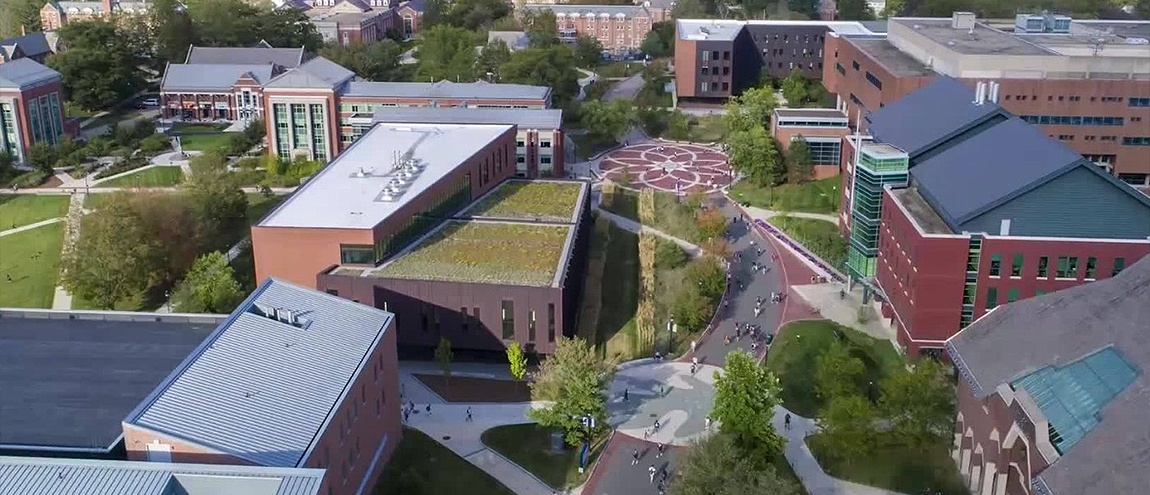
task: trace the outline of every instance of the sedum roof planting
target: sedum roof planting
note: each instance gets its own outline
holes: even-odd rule
[[[583,185],[579,183],[551,181],[519,181],[514,180],[505,182],[479,200],[462,214],[467,217],[546,221],[559,222],[571,222],[578,204]]]
[[[571,226],[561,226],[504,222],[451,221],[421,241],[409,251],[371,273],[375,277],[532,286],[551,286],[563,255]]]

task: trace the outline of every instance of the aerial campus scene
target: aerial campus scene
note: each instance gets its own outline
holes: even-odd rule
[[[0,0],[0,495],[825,495],[1140,495],[1150,493],[1150,4],[1145,0],[952,1],[844,0]]]

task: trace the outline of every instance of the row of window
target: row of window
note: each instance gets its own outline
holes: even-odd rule
[[[792,49],[791,57],[799,57],[800,55],[804,58],[822,58],[822,51],[821,49],[817,51],[804,48],[800,54],[797,49]],[[764,57],[771,56],[784,56],[784,49],[769,49],[765,48],[761,50]]]
[[[1150,137],[1123,137],[1122,141],[1122,145],[1127,146],[1150,146]]]
[[[704,66],[700,68],[700,75],[719,75],[720,73],[720,67],[710,67]],[[721,69],[721,75],[726,76],[730,74],[730,66],[722,66]]]
[[[730,60],[731,51],[710,51],[710,60],[720,60],[720,56],[722,60]],[[707,55],[708,51],[704,50],[699,58],[702,60],[707,60]]]
[[[501,300],[501,338],[505,340],[515,340],[516,331],[514,312],[514,300]],[[441,323],[439,311],[434,306],[424,305],[421,309],[421,331],[425,333],[432,332],[438,334],[441,330]],[[470,333],[473,321],[477,324],[477,329],[482,330],[482,315],[480,307],[460,307],[460,331],[464,334]],[[556,305],[550,302],[547,306],[547,342],[554,343],[556,338]],[[528,324],[527,341],[533,343],[537,341],[537,320],[535,311],[531,309],[528,313]],[[430,307],[430,317],[427,311]]]
[[[1122,137],[1121,142],[1122,146],[1150,146],[1150,137],[1136,137]],[[1118,141],[1118,136],[1110,135],[1094,136],[1096,135],[1083,135],[1083,141],[1095,141],[1114,142]],[[1062,141],[1072,141],[1076,139],[1076,135],[1066,134],[1052,135],[1049,137]]]
[[[1079,257],[1073,256],[1061,256],[1056,259],[1057,264],[1054,274],[1057,279],[1078,279]],[[1025,265],[1023,253],[1015,253],[1011,261],[1010,272],[1010,278],[1020,278]],[[1002,260],[1002,255],[998,253],[993,253],[989,261],[989,277],[1000,277],[1003,271]],[[1050,275],[1050,256],[1040,256],[1037,261],[1037,279],[1048,279]],[[1084,276],[1085,280],[1093,280],[1097,278],[1098,258],[1094,257],[1087,257]],[[1124,257],[1115,257],[1111,276],[1116,275],[1124,269],[1126,264]],[[968,270],[972,267],[968,266]]]
[[[1098,126],[1123,126],[1125,123],[1125,119],[1121,117],[1079,116],[1054,116],[1046,115],[1042,116],[1030,115],[1021,115],[1020,118],[1030,124],[1045,125],[1075,125]]]
[[[1128,106],[1133,107],[1150,107],[1150,97],[1128,97]]]
[[[1095,96],[1091,96],[1088,101],[1093,102],[1119,103],[1125,100],[1123,97]],[[1055,97],[1059,102],[1063,101],[1078,102],[1082,100],[1082,96],[1051,95],[1047,95],[1047,101],[1055,101]],[[1037,101],[1038,95],[1004,95],[1004,100],[1008,101],[1012,100],[1019,101]]]
[[[825,39],[825,35],[802,35],[802,39],[797,34],[794,38],[795,43],[810,43],[814,41],[822,45]],[[773,34],[773,40],[777,42],[788,43],[792,40],[788,34]],[[764,44],[769,44],[772,38],[770,35],[764,35],[762,39]]]
[[[358,421],[359,417],[360,406],[367,406],[369,398],[365,382],[360,382],[358,398],[350,394],[344,403],[346,407],[344,416],[338,419],[338,425],[333,421],[333,425],[339,433],[339,446],[344,446],[352,432],[354,424]],[[362,451],[359,436],[355,436],[354,441],[347,450],[347,460],[339,459],[338,461],[342,475],[342,482],[345,486],[348,481],[348,474],[362,457]],[[375,416],[377,420],[382,417],[382,409],[386,402],[386,389],[379,388],[379,397],[375,397]],[[334,463],[327,445],[324,444],[319,466],[334,468]],[[380,376],[383,372],[383,360],[381,356],[372,367],[373,377],[373,383],[378,384]]]

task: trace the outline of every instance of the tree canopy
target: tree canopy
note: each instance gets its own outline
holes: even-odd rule
[[[46,2],[40,0],[4,0],[0,5],[0,37],[10,37],[19,36],[23,32],[34,32],[42,29],[39,12]]]
[[[475,48],[477,41],[475,33],[462,28],[446,25],[437,25],[422,31],[422,41],[418,49],[418,79],[422,81],[431,81],[448,80],[454,82],[470,82],[476,79],[477,56]]]
[[[744,351],[734,351],[727,354],[725,365],[722,372],[715,371],[715,393],[712,418],[719,421],[721,432],[731,435],[737,444],[747,453],[753,453],[772,459],[782,451],[783,440],[776,432],[771,422],[774,414],[774,407],[779,404],[779,388],[778,381],[769,370],[757,363],[751,355]]]
[[[786,154],[786,161],[788,181],[792,183],[800,183],[812,179],[814,172],[813,160],[808,142],[802,135],[797,135],[791,142]]]
[[[244,293],[225,254],[217,250],[203,255],[196,259],[186,276],[176,287],[172,294],[172,305],[177,312],[226,314],[231,313],[244,298]]]
[[[733,169],[760,185],[779,185],[785,177],[785,168],[774,140],[761,125],[748,130],[732,132],[727,139],[729,160]]]
[[[596,37],[583,35],[577,38],[576,42],[572,48],[577,62],[580,67],[589,68],[597,67],[602,62],[602,54],[604,47]]]
[[[595,100],[585,102],[580,109],[582,123],[587,132],[597,139],[618,141],[627,133],[636,117],[636,113],[633,105],[629,99],[618,99],[607,102]]]
[[[110,21],[98,19],[90,21],[68,23],[59,30],[59,44],[67,49],[48,57],[47,64],[61,73],[63,85],[71,100],[84,108],[95,110],[113,106],[144,87],[144,77],[140,68],[143,62],[136,34]]]
[[[930,359],[920,359],[909,369],[904,369],[885,378],[881,383],[880,409],[890,422],[891,433],[913,448],[924,450],[933,444],[950,441],[949,437],[952,432],[955,404],[954,388],[942,364]]]
[[[139,295],[148,287],[152,279],[152,272],[148,267],[154,267],[160,262],[161,250],[158,242],[145,227],[138,213],[127,200],[109,201],[105,206],[83,218],[81,232],[73,247],[63,256],[61,283],[70,293],[93,303],[102,309],[115,309],[117,302]]]
[[[370,81],[405,81],[411,79],[410,66],[400,64],[400,59],[404,50],[398,43],[389,39],[383,39],[369,44],[355,43],[345,46],[335,43],[325,44],[319,51],[319,55],[328,59],[355,72],[358,76]]]
[[[743,94],[730,100],[725,106],[725,112],[723,118],[725,124],[729,132],[733,132],[749,130],[755,127],[764,127],[768,122],[773,112],[778,106],[778,101],[771,87],[760,87],[746,90]]]
[[[575,67],[574,55],[567,46],[555,45],[548,48],[531,48],[513,53],[508,62],[503,65],[499,73],[501,82],[546,86],[552,87],[553,107],[562,108],[579,94],[578,79],[579,75]]]
[[[670,487],[670,495],[797,495],[803,492],[796,482],[783,476],[772,466],[759,459],[746,455],[732,435],[720,433],[703,437],[682,455],[682,460],[677,463],[680,476]]]
[[[535,381],[530,384],[532,400],[552,402],[548,407],[530,410],[529,416],[543,426],[564,430],[567,443],[574,446],[589,440],[581,418],[586,417],[594,418],[596,425],[592,435],[606,428],[607,412],[604,391],[613,374],[613,368],[598,357],[593,348],[580,338],[571,339],[563,337],[557,343],[555,352],[540,365]]]
[[[654,23],[641,44],[640,49],[644,54],[652,58],[660,58],[672,56],[674,51],[674,21],[666,21]]]

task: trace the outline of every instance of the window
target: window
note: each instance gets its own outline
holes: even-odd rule
[[[510,300],[504,300],[501,302],[502,320],[502,338],[505,340],[512,340],[515,338],[514,317],[514,303]]]
[[[438,334],[440,333],[440,319],[438,309],[433,306],[431,310],[432,312],[432,326],[435,333]]]
[[[1024,257],[1022,253],[1015,253],[1012,262],[1011,277],[1020,277],[1024,262]]]
[[[548,342],[554,342],[556,337],[555,332],[555,305],[552,303],[548,303]]]
[[[1150,146],[1150,137],[1122,137],[1122,145],[1129,146]]]
[[[1117,257],[1114,261],[1114,265],[1112,273],[1112,277],[1118,275],[1125,267],[1125,259],[1122,257]]]
[[[988,287],[986,294],[986,302],[985,307],[987,310],[994,309],[997,305],[997,288],[993,287]]]
[[[1008,291],[1007,303],[1014,302],[1018,299],[1019,295],[1019,288],[1011,288]]]
[[[860,66],[858,62],[856,61],[852,61],[852,68],[856,71],[860,70]]]
[[[878,78],[868,71],[864,74],[868,82],[873,86],[882,91],[882,82]]]
[[[836,62],[835,61],[834,68],[835,66],[835,71],[839,73],[841,75],[845,75],[845,69],[840,63]]]
[[[1058,257],[1058,265],[1056,273],[1056,278],[1064,278],[1077,279],[1077,269],[1078,257]]]
[[[551,148],[552,144],[553,143],[549,140],[540,140],[540,148]]]
[[[536,338],[536,314],[534,310],[529,311],[528,318],[528,342],[534,342]]]
[[[328,289],[324,291],[327,293],[336,296],[340,295],[339,294],[338,290],[334,289]]]
[[[468,307],[462,307],[460,311],[462,316],[461,323],[461,333],[468,333],[469,324]]]
[[[989,271],[989,276],[994,277],[1000,276],[1001,264],[1001,254],[996,253],[991,256]]]
[[[373,246],[369,245],[340,245],[341,263],[346,264],[373,264],[375,259]]]
[[[1096,278],[1097,268],[1097,257],[1088,257],[1085,270],[1085,279],[1089,280],[1093,280]]]
[[[1048,257],[1044,256],[1038,258],[1038,271],[1037,278],[1044,279],[1048,278]]]

